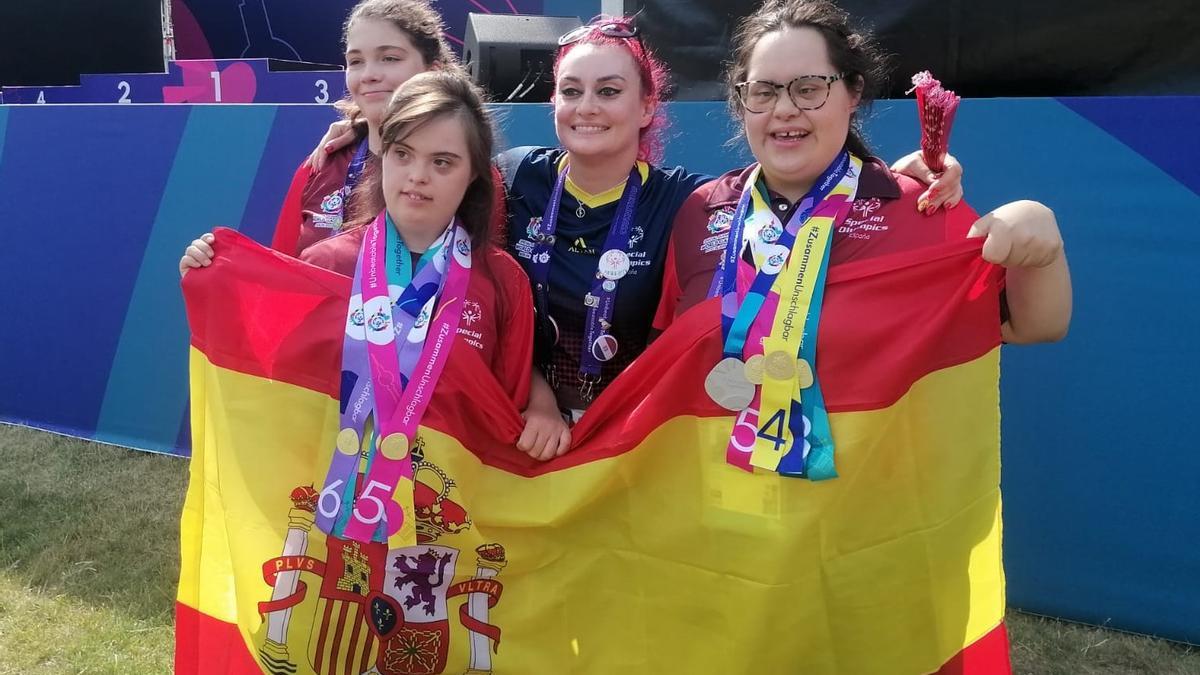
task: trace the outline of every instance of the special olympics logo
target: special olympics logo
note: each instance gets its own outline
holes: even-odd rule
[[[876,197],[866,199],[854,200],[852,207],[852,211],[861,219],[867,218],[880,209],[882,205],[882,200]]]
[[[462,319],[468,327],[472,325],[482,318],[482,312],[481,307],[478,302],[472,301],[464,301]]]

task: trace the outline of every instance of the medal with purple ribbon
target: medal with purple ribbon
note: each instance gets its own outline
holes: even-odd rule
[[[323,532],[367,542],[386,537],[397,545],[415,545],[415,518],[412,504],[413,472],[410,450],[418,427],[449,356],[457,330],[471,267],[470,237],[456,221],[448,227],[432,260],[422,267],[404,288],[387,285],[385,246],[388,236],[399,236],[383,213],[369,226],[360,251],[353,288],[358,292],[350,299],[344,343],[341,401],[341,429],[318,503],[316,522]],[[373,416],[376,444],[363,448],[368,416]],[[359,482],[359,469],[362,458],[367,459],[366,476]]]

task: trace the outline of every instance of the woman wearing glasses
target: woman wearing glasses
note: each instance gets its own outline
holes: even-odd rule
[[[728,173],[698,189],[682,208],[673,230],[674,268],[666,272],[664,301],[678,315],[707,297],[724,249],[703,245],[718,223],[727,231],[742,193],[749,190],[764,212],[768,208],[775,218],[750,216],[744,223],[743,238],[759,268],[779,224],[788,222],[807,195],[821,200],[814,185],[849,162],[862,162],[852,209],[834,231],[828,264],[835,265],[972,236],[984,236],[983,258],[1007,268],[1001,333],[1007,343],[1053,342],[1065,336],[1071,313],[1071,289],[1063,243],[1052,211],[1037,202],[1021,201],[1006,204],[980,218],[968,208],[947,209],[919,221],[914,214],[924,186],[891,171],[869,151],[858,131],[858,110],[872,100],[884,74],[881,55],[870,35],[852,30],[847,13],[827,0],[786,0],[767,3],[744,21],[735,37],[733,59],[728,75],[730,110],[739,121],[756,164]]]

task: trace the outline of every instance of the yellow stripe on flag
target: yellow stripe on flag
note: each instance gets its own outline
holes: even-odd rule
[[[831,415],[841,478],[819,483],[733,469],[722,454],[732,419],[681,417],[666,422],[629,453],[529,478],[484,465],[450,436],[423,428],[425,468],[416,478],[446,499],[437,503],[447,528],[429,545],[415,547],[391,569],[458,552],[443,584],[422,597],[423,583],[433,590],[437,567],[416,583],[390,584],[399,597],[429,598],[434,614],[413,614],[423,621],[445,616],[450,628],[444,673],[461,673],[485,658],[494,673],[873,672],[931,672],[1001,622],[1004,610],[1000,541],[998,358],[998,348],[983,357],[924,376],[894,405],[879,410]],[[238,625],[253,653],[266,641],[258,603],[272,598],[261,567],[283,551],[293,490],[317,480],[327,463],[337,428],[337,402],[322,394],[217,367],[192,350],[192,384],[195,458],[183,523],[184,562],[179,600],[212,617]],[[289,653],[295,657],[309,653],[322,578],[304,572],[309,595],[290,612]],[[498,651],[468,633],[459,612],[473,612],[503,633]],[[325,560],[325,536],[312,527],[306,555]],[[454,525],[450,502],[465,510],[469,525]],[[305,658],[296,658],[298,672],[312,672]],[[500,598],[487,610],[488,591]]]

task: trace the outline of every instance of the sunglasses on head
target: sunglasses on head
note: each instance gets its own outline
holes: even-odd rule
[[[606,21],[597,23],[591,23],[572,30],[561,36],[558,40],[558,46],[562,47],[580,41],[595,30],[605,36],[622,39],[628,39],[637,38],[639,34],[638,28],[630,23],[618,21]]]

